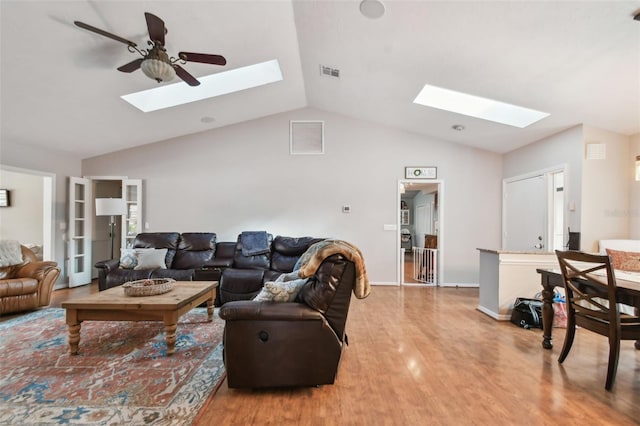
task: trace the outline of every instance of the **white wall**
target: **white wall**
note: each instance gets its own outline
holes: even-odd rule
[[[633,180],[630,185],[630,210],[629,237],[635,239],[640,239],[640,181]],[[632,168],[635,167],[635,160],[636,156],[640,156],[640,133],[630,137],[629,160],[632,164]]]
[[[43,245],[43,177],[11,171],[0,170],[0,188],[10,190],[10,206],[0,208],[0,239],[7,240],[18,240],[22,244],[30,244]]]
[[[66,265],[67,254],[66,235],[66,229],[61,229],[67,225],[67,200],[68,176],[81,176],[81,160],[77,155],[70,153],[33,147],[25,143],[10,141],[5,138],[0,145],[0,166],[9,166],[24,169],[38,171],[55,175],[54,204],[53,208],[55,217],[53,225],[54,238],[53,247],[54,259],[61,268],[61,275],[58,281],[62,283],[68,280]]]
[[[315,109],[306,108],[265,118],[84,160],[82,166],[83,175],[122,175],[144,179],[145,221],[149,223],[149,231],[212,231],[217,233],[219,241],[233,241],[243,230],[266,230],[276,235],[303,236],[329,236],[347,240],[357,245],[364,253],[370,280],[376,283],[397,283],[396,255],[399,246],[396,231],[383,231],[383,224],[396,224],[398,216],[397,194],[398,180],[403,178],[405,166],[436,166],[446,192],[439,201],[443,215],[444,283],[478,283],[478,247],[498,247],[500,227],[502,160],[500,155],[421,136]],[[289,156],[289,120],[325,120],[325,155]],[[351,205],[352,214],[342,214],[341,206]]]
[[[582,221],[581,250],[598,252],[598,239],[619,239],[629,238],[630,211],[629,207],[630,195],[630,185],[634,177],[632,165],[630,161],[629,147],[630,137],[588,126],[584,126],[584,153],[588,144],[597,143],[606,145],[606,158],[601,160],[583,159],[582,190]]]
[[[505,154],[503,160],[503,178],[509,178],[543,170],[567,163],[568,169],[565,178],[565,200],[576,207],[574,211],[568,211],[567,215],[566,226],[571,228],[572,232],[581,231],[582,166],[583,150],[583,131],[582,126],[577,126]]]
[[[640,212],[637,207],[640,201],[640,185],[633,180],[633,159],[640,154],[640,135],[631,137],[585,125],[580,125],[562,132],[504,155],[503,168],[505,178],[516,176],[543,169],[563,163],[569,164],[568,174],[565,178],[566,202],[576,207],[574,211],[569,210],[567,225],[573,231],[581,231],[581,249],[587,251],[598,251],[597,241],[601,239],[616,238],[640,238]],[[606,144],[606,158],[602,160],[585,160],[586,145],[591,143]]]

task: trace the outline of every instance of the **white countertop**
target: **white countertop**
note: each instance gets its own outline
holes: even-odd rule
[[[544,255],[555,255],[555,252],[543,251],[538,250],[526,251],[503,250],[491,249],[478,248],[476,249],[482,252],[486,252],[496,254],[521,254]]]

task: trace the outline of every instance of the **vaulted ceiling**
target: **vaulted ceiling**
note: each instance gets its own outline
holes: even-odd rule
[[[632,18],[640,9],[640,1],[518,1],[420,1],[384,0],[385,14],[379,19],[366,18],[359,10],[359,0],[165,1],[24,1],[2,0],[1,6],[1,140],[74,152],[85,158],[306,107],[314,107],[448,141],[504,153],[580,123],[628,135],[640,133],[640,23]],[[143,12],[150,12],[165,20],[167,52],[190,51],[225,55],[228,64],[223,67],[194,63],[183,65],[196,78],[277,58],[284,78],[280,82],[145,114],[123,101],[119,96],[155,87],[159,84],[137,71],[128,75],[115,69],[138,57],[123,44],[76,27],[73,21],[82,21],[145,46],[148,36]],[[544,111],[552,115],[524,129],[520,129],[413,104],[413,100],[425,83]],[[321,64],[341,70],[339,79],[323,76],[319,71]],[[465,131],[453,131],[452,125],[464,125]]]

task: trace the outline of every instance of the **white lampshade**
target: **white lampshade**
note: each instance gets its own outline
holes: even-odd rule
[[[126,203],[124,199],[120,198],[95,198],[96,216],[115,216],[122,215],[126,214]]]

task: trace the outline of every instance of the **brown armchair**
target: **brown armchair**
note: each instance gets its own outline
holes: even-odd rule
[[[56,262],[50,261],[38,261],[34,253],[29,248],[21,246],[23,262],[19,264],[0,268],[0,315],[15,312],[30,310],[42,306],[48,306],[50,302],[51,292],[60,272]]]
[[[254,388],[296,386],[311,386],[334,383],[346,338],[345,329],[352,291],[356,283],[356,269],[354,263],[341,254],[335,254],[326,258],[298,294],[295,302],[260,302],[251,300],[226,302],[220,309],[219,314],[226,322],[223,341],[224,347],[224,361],[227,372],[227,379],[229,388]]]

